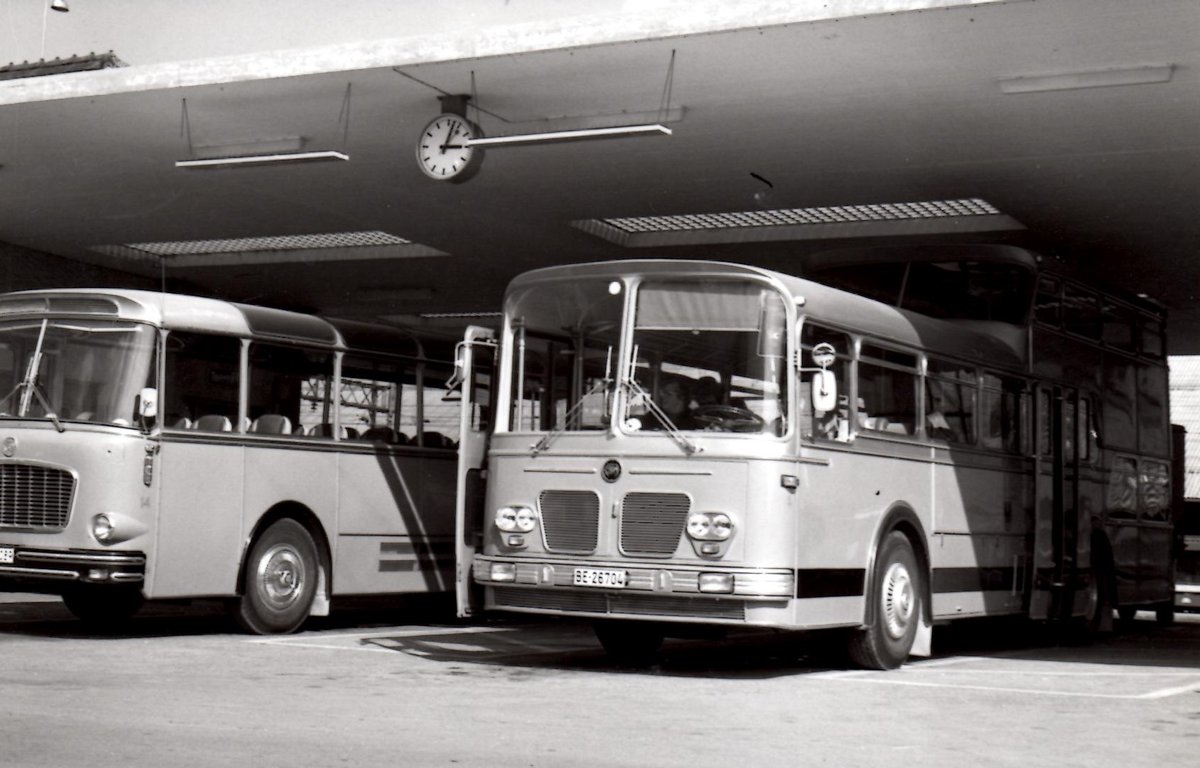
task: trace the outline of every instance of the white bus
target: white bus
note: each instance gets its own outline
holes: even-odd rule
[[[453,511],[458,403],[443,403],[443,384],[452,371],[452,343],[436,349],[403,331],[209,299],[153,292],[65,290],[0,295],[0,455],[0,589],[61,594],[70,611],[88,621],[113,621],[129,615],[148,599],[224,598],[243,627],[255,633],[292,632],[310,615],[327,615],[331,599],[340,595],[442,591],[453,589]]]
[[[929,652],[933,625],[964,617],[1017,615],[1100,631],[1111,623],[1113,606],[1170,609],[1170,479],[1162,314],[1149,303],[1120,301],[1063,278],[1038,275],[1032,254],[1002,248],[955,261],[932,255],[868,272],[860,289],[881,297],[900,289],[886,302],[752,266],[677,260],[636,260],[541,269],[516,278],[507,291],[501,335],[494,435],[473,472],[488,476],[485,504],[465,504],[460,514],[460,615],[483,609],[593,618],[601,643],[614,655],[644,659],[681,623],[786,629],[842,628],[857,664],[887,669]],[[460,363],[473,370],[472,350],[486,348],[468,338]]]

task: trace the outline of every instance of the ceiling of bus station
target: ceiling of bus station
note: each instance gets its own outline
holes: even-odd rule
[[[157,278],[163,268],[171,286],[240,300],[361,318],[410,319],[421,314],[496,310],[506,281],[525,269],[560,263],[631,257],[704,257],[800,270],[806,253],[862,243],[975,240],[1026,244],[1071,270],[1165,303],[1173,317],[1172,352],[1200,352],[1200,2],[1190,0],[1022,0],[436,62],[32,101],[0,105],[0,242]],[[682,232],[643,244],[605,239],[583,221],[617,218],[963,200],[985,200],[997,215],[922,219],[908,222],[732,229],[718,237]],[[672,134],[490,148],[475,178],[456,184],[427,180],[416,167],[413,147],[425,123],[440,111],[439,94],[472,94],[486,135],[665,120]],[[154,259],[119,246],[362,232],[385,233],[416,245],[335,246],[241,251]],[[229,148],[229,154],[299,146],[344,152],[350,160],[202,170],[178,168],[174,162]],[[1144,74],[1159,82],[1012,93],[1011,84],[1078,85]]]

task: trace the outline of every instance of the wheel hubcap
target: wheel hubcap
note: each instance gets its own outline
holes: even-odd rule
[[[904,564],[894,563],[888,569],[883,580],[882,607],[884,622],[888,635],[895,640],[904,637],[913,620],[917,602],[914,585],[910,574]]]
[[[257,583],[260,587],[260,593],[268,605],[277,610],[283,610],[295,603],[304,591],[306,576],[303,562],[298,552],[290,547],[281,545],[270,549],[259,562]]]

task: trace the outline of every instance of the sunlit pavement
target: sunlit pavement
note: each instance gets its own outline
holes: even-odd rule
[[[986,622],[936,630],[934,655],[889,673],[846,669],[825,635],[747,635],[725,640],[669,640],[657,665],[629,669],[608,661],[585,623],[499,619],[459,623],[442,601],[376,602],[311,622],[304,632],[279,638],[237,635],[217,605],[151,606],[122,629],[91,634],[50,597],[10,596],[0,602],[0,765],[20,766],[104,766],[262,765],[521,766],[895,765],[899,759],[927,766],[1116,766],[1192,763],[1200,738],[1200,616],[1181,616],[1174,626],[1158,627],[1149,613],[1088,647],[1057,645],[1050,634],[1024,624]]]

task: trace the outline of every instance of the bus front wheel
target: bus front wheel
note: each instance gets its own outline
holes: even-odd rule
[[[315,597],[318,580],[318,559],[315,544],[306,529],[293,519],[282,519],[270,525],[254,543],[245,567],[242,594],[233,604],[233,616],[245,631],[257,634],[285,634],[295,631],[308,617]]]
[[[854,663],[864,668],[885,670],[899,667],[908,657],[913,645],[922,615],[922,584],[919,564],[909,539],[900,531],[892,531],[884,540],[879,552],[870,598],[874,601],[874,620],[867,627],[857,630],[850,639],[849,652]]]

